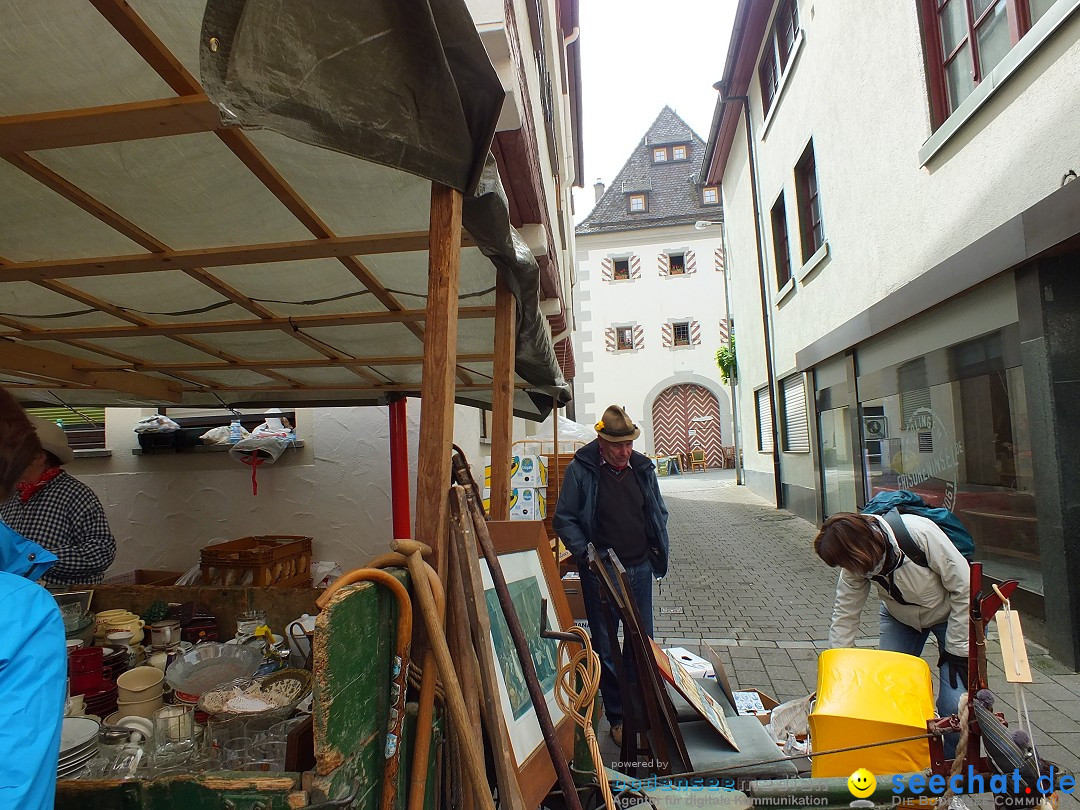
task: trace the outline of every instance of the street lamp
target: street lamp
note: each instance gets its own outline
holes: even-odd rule
[[[694,226],[696,230],[703,230],[708,228],[714,225],[720,225],[723,223],[719,221],[710,221],[700,220],[695,222]]]

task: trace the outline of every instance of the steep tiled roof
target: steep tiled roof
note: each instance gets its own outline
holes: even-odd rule
[[[718,220],[721,216],[719,206],[702,204],[701,188],[697,181],[705,151],[705,143],[673,109],[665,106],[587,218],[577,226],[576,232],[581,235],[692,223],[700,219]],[[658,146],[684,144],[688,146],[688,160],[653,163],[653,149]],[[628,194],[647,192],[648,210],[644,212],[630,213]]]

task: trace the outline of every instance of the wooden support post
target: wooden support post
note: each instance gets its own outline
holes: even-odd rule
[[[496,299],[492,413],[491,478],[491,493],[489,514],[492,520],[503,521],[509,520],[510,500],[510,463],[512,438],[516,335],[516,302],[509,287],[500,274],[496,282]]]
[[[457,325],[460,270],[462,193],[434,182],[431,195],[428,294],[421,395],[422,418],[419,441],[416,495],[415,537],[434,549],[432,564],[442,575],[445,569],[441,552],[447,533],[448,493],[450,485],[454,416],[455,369],[457,359]]]

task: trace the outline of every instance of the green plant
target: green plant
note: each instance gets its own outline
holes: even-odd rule
[[[718,349],[715,356],[716,363],[720,370],[722,381],[726,384],[733,383],[737,383],[737,366],[734,336],[729,343]]]

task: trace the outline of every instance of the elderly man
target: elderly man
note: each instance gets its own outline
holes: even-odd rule
[[[74,456],[63,430],[54,422],[29,416],[41,447],[19,482],[16,493],[0,506],[0,518],[11,528],[54,553],[59,561],[44,577],[46,584],[63,586],[101,583],[104,573],[115,557],[116,544],[100,501],[88,486],[66,472],[62,465],[72,462]]]
[[[22,537],[0,521],[0,614],[5,618],[0,624],[0,759],[5,764],[0,770],[0,807],[27,810],[49,810],[53,807],[61,731],[67,683],[64,625],[55,600],[35,582],[57,559],[46,550]],[[39,441],[24,412],[7,392],[0,388],[0,498],[9,495],[41,448]]]
[[[601,691],[613,739],[621,746],[623,709],[614,662],[614,648],[618,640],[609,637],[608,624],[601,607],[598,581],[584,562],[589,542],[599,550],[612,549],[624,566],[647,633],[653,634],[652,590],[653,577],[661,578],[667,573],[669,541],[666,527],[668,512],[659,490],[654,463],[631,447],[641,433],[622,407],[612,405],[604,412],[603,419],[596,424],[597,439],[579,450],[566,471],[552,526],[579,563],[584,602],[593,644],[601,663]],[[620,620],[615,616],[616,631]]]

